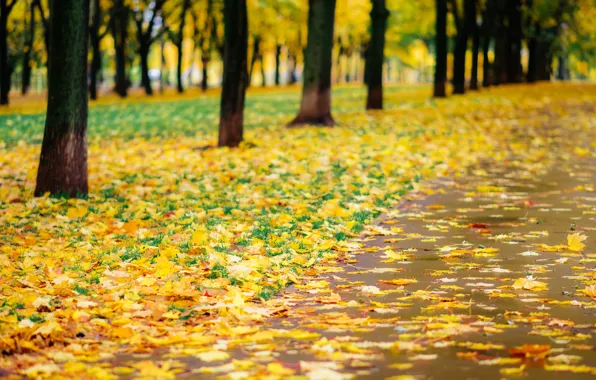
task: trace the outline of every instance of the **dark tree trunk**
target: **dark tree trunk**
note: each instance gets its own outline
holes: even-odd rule
[[[218,146],[237,147],[243,139],[243,112],[246,88],[248,80],[247,65],[248,35],[248,24],[246,0],[224,0],[224,20],[225,38],[223,62],[224,66],[221,101]]]
[[[44,42],[46,49],[46,53],[49,58],[50,50],[50,29],[48,17],[47,18],[40,0],[33,0],[33,2],[38,9],[41,19],[43,28],[43,32]]]
[[[558,68],[557,79],[562,81],[569,80],[569,71],[567,67],[566,61],[566,57],[562,55],[558,57]]]
[[[260,57],[260,36],[257,35],[253,37],[253,51],[251,59],[250,66],[248,74],[248,86],[250,86],[252,82],[252,78],[254,67],[256,63],[256,62]]]
[[[478,58],[480,43],[480,29],[477,22],[476,17],[476,0],[473,1],[474,11],[474,18],[470,21],[472,37],[473,42],[472,51],[472,63],[470,85],[470,90],[478,90]]]
[[[296,69],[296,61],[297,59],[295,55],[292,55],[290,51],[288,51],[288,83],[290,84],[294,84],[297,82]]]
[[[111,30],[113,35],[115,51],[115,64],[116,68],[115,81],[115,92],[121,97],[127,97],[128,85],[126,70],[126,65],[127,53],[126,51],[128,35],[129,10],[124,3],[124,0],[116,0],[114,7],[114,13],[111,18]]]
[[[304,57],[304,68],[302,98],[299,112],[296,118],[291,122],[289,126],[307,124],[333,126],[335,122],[331,115],[331,80],[332,50],[336,0],[309,0],[308,31],[307,44]]]
[[[175,39],[175,44],[177,48],[177,89],[180,94],[184,91],[182,80],[182,76],[183,42],[184,38],[183,33],[186,21],[186,15],[188,10],[190,6],[190,0],[184,0],[181,12],[179,28],[178,32]]]
[[[483,87],[489,87],[493,82],[493,67],[490,61],[489,55],[490,51],[490,45],[494,31],[494,14],[495,10],[494,3],[495,0],[488,0],[486,6],[482,19],[482,37],[483,59]]]
[[[446,31],[447,27],[447,0],[436,0],[436,39],[435,43],[436,49],[436,60],[433,96],[441,98],[446,96],[447,66],[447,35]]]
[[[90,81],[89,90],[91,100],[97,100],[97,82],[99,69],[101,65],[100,39],[99,30],[102,14],[101,16],[100,0],[92,0],[92,22],[89,30],[92,50],[92,58],[90,70]]]
[[[32,68],[31,67],[31,55],[33,50],[35,34],[35,5],[32,1],[29,6],[29,14],[30,12],[29,20],[28,31],[25,49],[23,56],[22,67],[22,94],[26,95],[30,89]]]
[[[457,29],[456,41],[455,46],[454,53],[453,94],[465,94],[465,78],[466,56],[470,26],[469,26],[471,22],[475,22],[475,11],[474,0],[464,0],[464,14],[463,19],[458,22],[459,26]],[[454,17],[458,17],[460,16],[454,13]]]
[[[148,55],[152,44],[156,39],[165,29],[161,30],[157,37],[153,35],[155,23],[158,14],[160,14],[165,1],[166,0],[155,0],[153,3],[153,7],[151,17],[149,18],[148,25],[146,29],[143,27],[145,15],[143,10],[135,10],[133,19],[134,19],[137,29],[137,38],[139,46],[139,52],[141,67],[141,84],[144,88],[147,95],[152,95],[153,91],[151,85],[151,81],[149,75]]]
[[[538,41],[541,30],[539,23],[535,23],[534,26],[531,37],[528,40],[528,52],[529,56],[528,61],[528,68],[526,78],[527,82],[532,83],[536,82],[537,78],[538,51]]]
[[[262,87],[265,87],[266,85],[266,76],[264,62],[263,56],[264,55],[260,54],[259,59],[261,72],[262,80]]]
[[[87,165],[87,114],[88,110],[87,95],[87,58],[89,31],[89,0],[51,0],[50,4],[51,14],[50,31],[52,51],[49,57],[48,90],[48,102],[45,127],[35,192],[35,196],[40,196],[47,192],[56,195],[78,196],[88,194]]]
[[[275,85],[278,86],[280,85],[280,73],[281,55],[282,45],[278,44],[276,45],[275,58]]]
[[[498,12],[498,24],[497,31],[495,35],[495,54],[493,70],[493,84],[496,85],[507,83],[507,69],[508,51],[507,46],[508,36],[507,38],[508,30],[506,23],[506,17],[502,10]]]
[[[520,83],[523,77],[521,59],[521,51],[522,33],[521,0],[509,0],[507,4],[508,20],[508,36],[507,47],[508,51],[507,68],[507,83]]]
[[[201,87],[202,91],[206,91],[208,87],[208,72],[209,56],[204,54],[203,52],[202,61],[202,76]]]
[[[9,15],[12,10],[16,0],[12,0],[9,4],[7,0],[0,0],[0,105],[9,105],[10,78],[11,70],[8,60],[8,33],[7,28]]]
[[[146,95],[152,96],[153,92],[149,75],[149,67],[148,63],[149,47],[146,43],[142,43],[139,49],[140,60],[141,66],[141,84],[145,91]]]
[[[371,38],[368,50],[367,59],[367,68],[369,72],[368,82],[367,109],[383,109],[383,69],[386,25],[389,14],[385,4],[385,0],[373,0],[371,15]]]

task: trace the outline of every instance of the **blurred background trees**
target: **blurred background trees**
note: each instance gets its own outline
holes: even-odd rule
[[[382,76],[384,82],[431,83],[436,62],[446,61],[447,82],[452,82],[456,93],[477,88],[480,82],[484,86],[525,81],[583,79],[595,79],[596,30],[593,20],[596,15],[596,6],[593,0],[447,0],[446,49],[441,49],[436,42],[436,0],[386,0],[389,17],[386,22],[385,53]],[[224,46],[223,0],[91,0],[89,55],[89,88],[91,100],[111,91],[125,98],[132,87],[151,95],[157,87],[162,91],[171,88],[181,92],[190,87],[208,88],[221,86],[223,69],[222,58]],[[271,86],[292,84],[302,79],[307,38],[308,0],[246,0],[249,24],[248,67],[250,86]],[[0,103],[7,104],[10,93],[45,93],[47,86],[47,59],[50,46],[48,0],[0,0]],[[333,41],[331,79],[333,83],[367,83],[366,58],[371,39],[371,1],[337,0]]]

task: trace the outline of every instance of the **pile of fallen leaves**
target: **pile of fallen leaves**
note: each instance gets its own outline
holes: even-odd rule
[[[307,331],[279,330],[260,331],[256,324],[268,317],[283,315],[286,308],[268,300],[291,284],[301,284],[301,275],[316,273],[318,264],[336,262],[350,247],[349,238],[357,235],[376,217],[393,206],[420,181],[448,175],[459,175],[485,158],[505,158],[513,148],[522,157],[539,161],[550,142],[540,138],[521,143],[516,137],[557,99],[569,99],[577,104],[594,101],[595,87],[545,85],[505,88],[448,100],[398,103],[390,95],[386,102],[395,106],[385,112],[367,113],[341,105],[351,101],[348,95],[334,99],[341,127],[285,129],[279,120],[292,118],[290,112],[267,119],[247,131],[247,141],[238,149],[204,149],[214,141],[205,133],[148,137],[114,136],[92,139],[89,150],[90,194],[87,199],[32,198],[40,146],[32,140],[0,145],[0,367],[32,377],[60,372],[106,378],[130,374],[170,377],[176,373],[176,363],[159,366],[143,361],[134,367],[87,365],[123,353],[151,353],[163,346],[176,347],[176,354],[189,353],[206,362],[228,358],[226,339],[267,340],[274,336],[301,340],[312,338]],[[544,285],[520,278],[512,287],[531,290]],[[286,368],[271,366],[269,373],[282,376]],[[267,96],[254,99],[266,108]],[[162,118],[173,118],[166,105]],[[128,128],[114,120],[112,129]],[[568,246],[583,244],[575,239]]]

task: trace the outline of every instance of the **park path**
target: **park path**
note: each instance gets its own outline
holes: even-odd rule
[[[398,206],[381,217],[342,249],[336,265],[320,266],[274,302],[287,306],[258,326],[264,334],[263,340],[253,337],[228,346],[224,341],[221,347],[235,348],[233,358],[262,363],[268,369],[260,373],[250,366],[207,364],[188,359],[186,374],[195,377],[227,375],[240,378],[246,375],[305,375],[312,379],[409,377],[425,379],[474,379],[524,376],[547,379],[559,376],[590,377],[596,374],[595,332],[596,306],[594,295],[596,224],[596,160],[586,152],[594,138],[592,133],[562,130],[555,125],[542,136],[526,136],[520,131],[520,139],[550,139],[549,154],[529,162],[520,161],[513,146],[508,158],[487,162],[458,178],[447,178],[424,184],[406,196]],[[266,331],[295,331],[271,342]],[[587,245],[579,250],[573,241]]]

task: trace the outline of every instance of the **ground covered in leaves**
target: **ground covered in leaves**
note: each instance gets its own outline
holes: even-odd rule
[[[239,149],[204,149],[215,141],[216,98],[100,106],[91,109],[89,166],[91,195],[86,199],[32,198],[43,115],[4,115],[0,155],[0,367],[3,374],[29,377],[60,376],[173,378],[177,376],[286,377],[294,375],[320,379],[349,377],[436,376],[450,371],[455,376],[510,376],[557,371],[587,376],[596,373],[594,347],[596,198],[594,192],[596,154],[595,85],[546,85],[505,87],[437,102],[425,101],[428,88],[390,88],[387,95],[388,111],[362,113],[362,91],[348,87],[335,93],[334,104],[341,127],[285,129],[298,103],[295,92],[249,94],[247,142]]]

